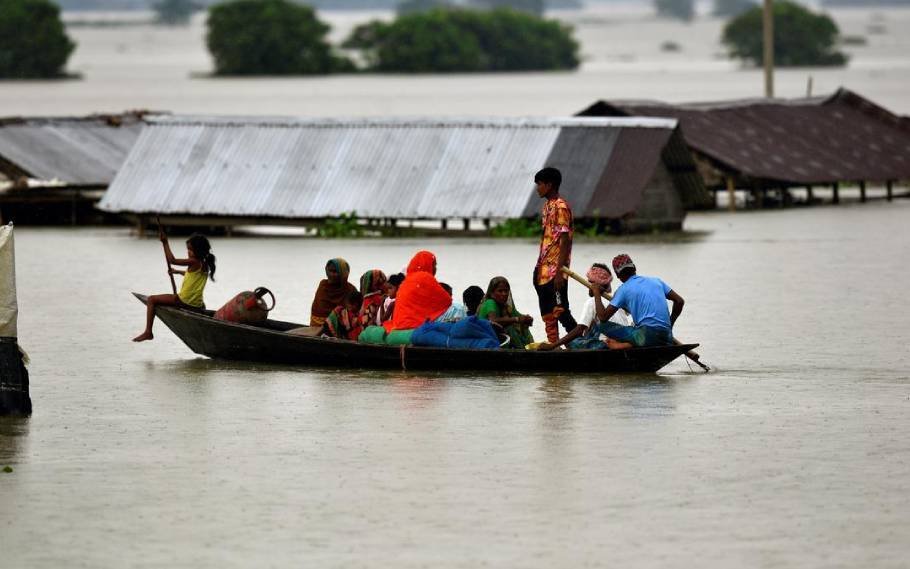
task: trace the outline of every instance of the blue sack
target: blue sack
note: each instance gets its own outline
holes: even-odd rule
[[[437,347],[448,347],[451,330],[454,324],[450,323],[436,322],[428,322],[415,329],[411,337],[411,343],[416,346]]]
[[[436,322],[427,322],[415,330],[411,338],[411,343],[416,346],[461,348],[470,349],[498,349],[500,346],[498,338],[490,322],[486,320],[480,320],[472,316],[454,323]]]
[[[450,347],[477,349],[499,349],[500,343],[497,334],[488,320],[479,320],[476,316],[472,316],[454,323],[449,344]]]

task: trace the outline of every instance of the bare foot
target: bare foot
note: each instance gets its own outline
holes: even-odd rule
[[[147,331],[135,337],[132,341],[135,342],[140,342],[150,340],[152,340],[154,337],[152,333],[153,332]]]
[[[604,341],[607,345],[608,349],[614,350],[618,350],[629,349],[633,347],[633,344],[625,342],[620,342],[615,340],[611,338],[608,338]]]

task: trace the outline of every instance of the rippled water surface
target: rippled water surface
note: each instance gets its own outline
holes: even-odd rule
[[[156,341],[136,346],[128,340],[142,328],[143,310],[128,291],[165,292],[169,287],[157,241],[138,241],[121,229],[17,229],[21,343],[32,354],[32,419],[0,421],[0,463],[14,469],[0,475],[0,552],[3,567],[122,566],[243,567],[591,567],[905,567],[910,553],[910,441],[910,365],[906,286],[910,278],[909,202],[901,201],[775,212],[690,215],[686,239],[578,242],[573,256],[576,268],[625,250],[635,258],[642,273],[660,275],[688,300],[676,335],[702,344],[701,353],[717,371],[701,375],[679,360],[653,375],[467,374],[319,370],[214,361],[195,356],[159,323]],[[439,254],[441,278],[460,290],[500,272],[512,280],[519,308],[534,312],[535,300],[527,276],[536,256],[534,241],[452,240],[311,240],[291,238],[215,238],[219,279],[206,292],[210,306],[239,290],[268,284],[278,295],[277,318],[303,321],[325,257],[345,256],[356,273],[375,266],[394,271],[422,246]],[[570,296],[579,309],[584,296],[577,285]]]

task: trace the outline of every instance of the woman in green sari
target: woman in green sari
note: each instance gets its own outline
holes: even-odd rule
[[[491,279],[483,300],[477,311],[477,318],[482,319],[488,319],[491,323],[501,326],[510,339],[508,347],[515,349],[525,349],[525,346],[534,341],[529,328],[533,323],[533,318],[528,315],[521,314],[515,307],[512,299],[510,285],[505,277],[498,276]]]

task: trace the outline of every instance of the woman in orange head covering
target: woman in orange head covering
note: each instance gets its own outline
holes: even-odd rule
[[[436,257],[430,251],[419,251],[411,260],[407,269],[407,276],[398,291],[392,320],[388,321],[384,324],[387,331],[417,328],[429,320],[434,320],[446,311],[452,303],[452,296],[443,289],[435,278],[436,268]]]

